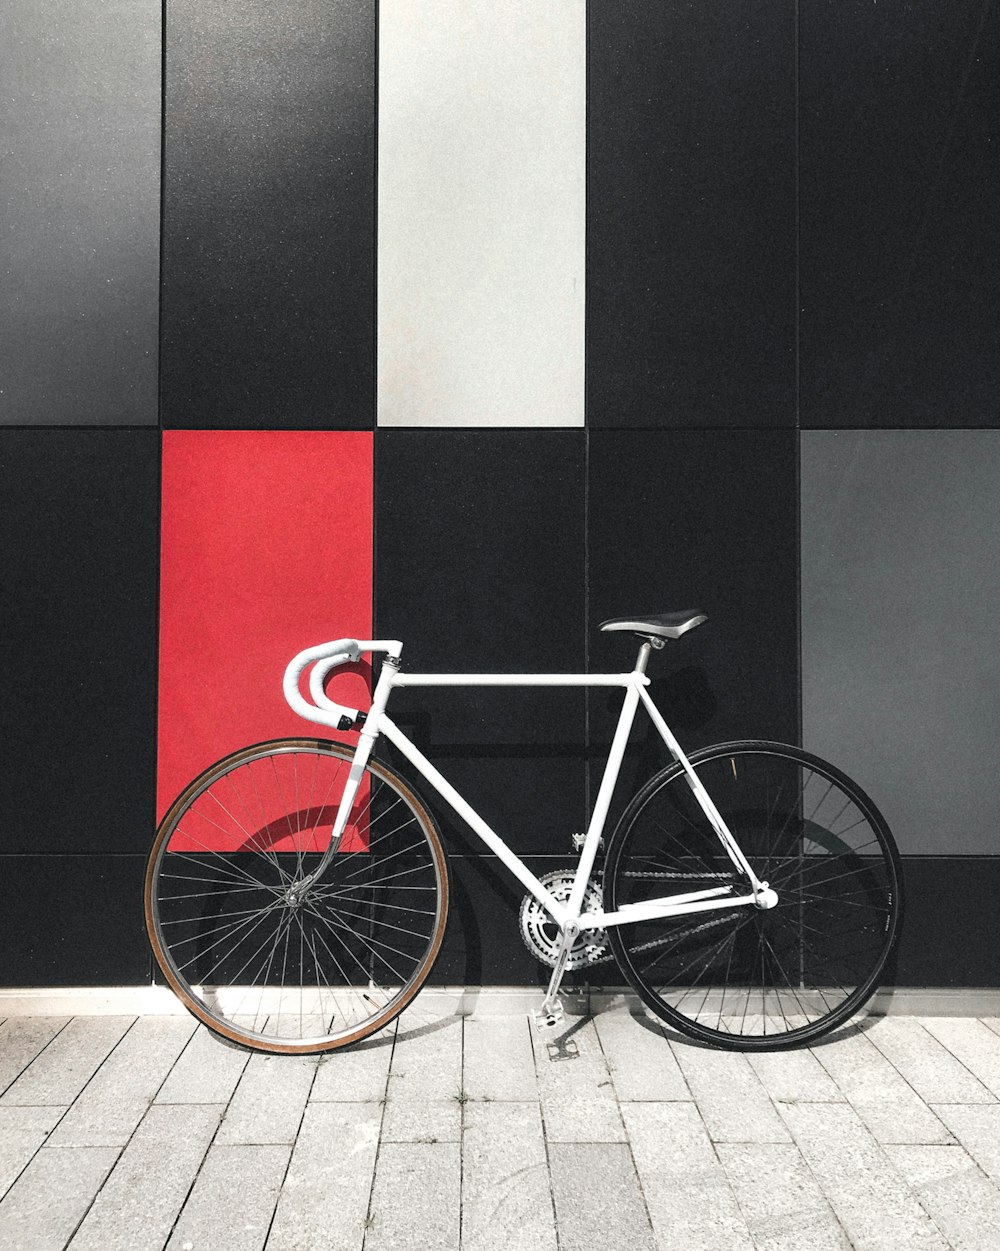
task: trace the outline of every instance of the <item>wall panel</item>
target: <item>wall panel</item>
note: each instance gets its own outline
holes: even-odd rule
[[[996,554],[1000,539],[1000,431],[814,431],[802,435],[802,647],[804,744],[838,763],[865,787],[883,810],[904,852],[938,855],[995,853],[1000,807],[993,778],[1000,704],[996,662],[1000,591]]]
[[[155,651],[157,586],[158,434],[150,430],[6,430],[0,431],[0,547],[4,553],[0,589],[0,631],[4,640],[4,694],[0,702],[0,738],[5,746],[0,777],[0,853],[85,856],[144,852],[152,833],[155,766]],[[44,912],[41,895],[33,894],[37,906]],[[82,895],[75,906],[88,907]]]
[[[161,407],[167,427],[370,428],[374,419],[374,191],[375,5],[348,0],[305,0],[291,8],[250,0],[174,0],[167,6]]]
[[[1000,212],[1000,170],[996,158],[996,121],[1000,100],[1000,10],[979,0],[914,0],[902,17],[898,7],[859,0],[801,6],[800,107],[801,155],[801,414],[804,427],[909,427],[990,426],[998,424],[1000,293],[995,264],[995,223]]]
[[[582,431],[379,431],[377,440],[377,549],[376,628],[380,636],[403,640],[403,667],[411,671],[514,672],[584,670],[584,435]],[[394,694],[389,713],[518,853],[565,854],[584,813],[583,691],[469,687],[448,689],[418,688]],[[447,828],[449,851],[479,854],[483,846],[424,786],[422,791]]]
[[[743,6],[719,0],[693,5],[664,5],[634,0],[606,0],[589,6],[588,59],[587,350],[589,424],[614,427],[787,426],[795,421],[795,7],[779,0]]]
[[[284,736],[340,737],[300,718],[285,704],[281,682],[287,663],[304,648],[341,637],[370,638],[372,590],[372,435],[364,432],[173,432],[164,435],[160,630],[157,811],[160,816],[184,785],[219,757],[252,743]],[[330,695],[356,707],[367,707],[364,671],[337,677]]]
[[[0,424],[57,425],[155,424],[157,420],[161,6],[153,0],[7,0],[0,15],[0,80],[4,85],[4,123],[0,146],[3,182],[0,198],[4,232],[2,297],[0,301]]]
[[[584,195],[585,153],[585,0],[556,0],[541,6],[531,0],[384,0],[380,7],[379,58],[378,423],[396,426],[574,426],[583,424]]]
[[[589,565],[588,641],[590,670],[611,672],[631,667],[637,645],[629,635],[598,633],[601,620],[626,614],[701,608],[710,620],[651,658],[651,692],[686,749],[728,739],[754,737],[796,742],[798,730],[797,648],[796,435],[783,431],[590,432],[588,535]],[[647,719],[637,718],[616,808],[638,783],[666,763],[665,750]],[[594,691],[590,696],[589,740],[595,786],[616,722],[621,696]]]
[[[4,938],[0,959],[0,985],[6,988],[112,986],[141,986],[150,984],[152,960],[143,917],[143,884],[146,854],[110,855],[94,853],[0,856],[0,909],[4,918]],[[149,841],[149,824],[144,824],[133,844],[140,847]]]

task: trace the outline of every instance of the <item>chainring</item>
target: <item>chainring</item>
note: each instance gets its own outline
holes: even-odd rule
[[[560,934],[558,926],[543,906],[529,893],[522,900],[519,919],[522,939],[533,956],[547,966],[554,967],[559,953]],[[606,932],[602,930],[581,930],[570,949],[566,969],[571,971],[602,962],[611,958]],[[551,872],[538,880],[561,904],[569,901],[575,874],[573,870]],[[600,910],[603,906],[600,881],[591,879],[585,889],[582,904],[583,912]]]

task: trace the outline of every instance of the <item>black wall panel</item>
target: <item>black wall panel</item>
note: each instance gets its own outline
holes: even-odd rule
[[[374,420],[374,200],[375,4],[344,0],[305,0],[291,8],[253,0],[171,0],[167,7],[161,396],[164,424],[169,427],[370,428]]]
[[[629,635],[599,633],[600,621],[625,614],[701,608],[710,620],[650,659],[651,693],[685,749],[728,739],[754,737],[796,742],[798,737],[796,435],[790,431],[717,431],[653,432],[591,431],[588,480],[589,616],[589,665],[592,672],[630,669],[638,646]],[[641,709],[634,727],[615,808],[644,779],[668,761],[664,746]],[[590,746],[594,787],[615,727],[622,696],[590,693]]]
[[[144,430],[9,430],[0,431],[0,548],[4,552],[0,610],[6,656],[0,725],[5,757],[0,775],[0,876],[9,853],[43,855],[141,853],[148,848],[154,821],[157,580],[158,576],[158,433]],[[36,894],[40,917],[48,906]]]
[[[1000,210],[1000,167],[995,156],[1000,105],[1000,10],[979,0],[915,0],[905,8],[859,0],[801,6],[800,112],[801,142],[801,413],[803,426],[980,426],[1000,423],[1000,357],[996,349],[1000,320],[1000,287],[996,272],[996,223]]]
[[[642,0],[604,0],[588,6],[587,394],[589,423],[601,426],[781,426],[795,423],[795,7],[779,0],[737,5],[721,0],[693,5],[663,5]]]
[[[105,986],[141,986],[150,984],[152,961],[143,918],[143,884],[146,855],[47,855],[0,855],[0,911],[3,917],[3,943],[0,952],[0,985],[11,988]]]
[[[411,671],[582,672],[584,665],[584,431],[382,430],[376,437],[376,635],[403,640],[403,668]],[[389,712],[445,775],[519,853],[566,855],[584,818],[584,696],[581,689],[472,688],[419,688],[394,694]],[[450,851],[477,854],[486,849],[424,786],[425,797],[445,824]]]
[[[906,898],[903,928],[892,976],[886,980],[901,986],[963,987],[994,987],[998,986],[997,935],[1000,918],[1000,856],[909,857],[903,859]]]
[[[0,295],[0,423],[23,425],[156,424],[159,279],[161,9],[145,0],[50,0],[4,0],[0,42],[0,81],[3,85],[4,112],[0,143],[3,239],[2,288]]]

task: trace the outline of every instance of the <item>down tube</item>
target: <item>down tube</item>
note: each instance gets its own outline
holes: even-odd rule
[[[559,925],[565,924],[566,908],[541,883],[506,844],[435,768],[388,716],[383,713],[378,720],[378,731],[386,736],[430,783],[443,798],[498,857],[529,892],[543,904]]]

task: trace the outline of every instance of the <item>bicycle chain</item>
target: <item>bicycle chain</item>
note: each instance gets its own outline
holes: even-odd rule
[[[535,958],[551,967],[555,964],[555,952],[542,954],[539,941],[541,935],[531,923],[533,917],[537,923],[536,913],[547,916],[534,897],[529,894],[523,898],[521,910],[521,937],[526,947]],[[569,967],[577,969],[615,963],[615,955],[607,948],[606,931],[594,931],[594,941],[588,944],[589,950],[576,949]],[[689,878],[703,879],[709,877],[723,879],[736,877],[731,873],[709,873],[691,874],[646,871],[629,873],[624,876],[647,879],[666,878]],[[550,888],[565,886],[567,895],[572,878],[572,872],[556,873],[539,879]],[[668,934],[630,949],[637,955],[675,941],[675,934]],[[685,937],[689,937],[729,920],[728,915],[710,919],[687,931]],[[588,892],[600,890],[600,875],[596,875],[588,887]],[[595,954],[601,950],[608,954]]]

